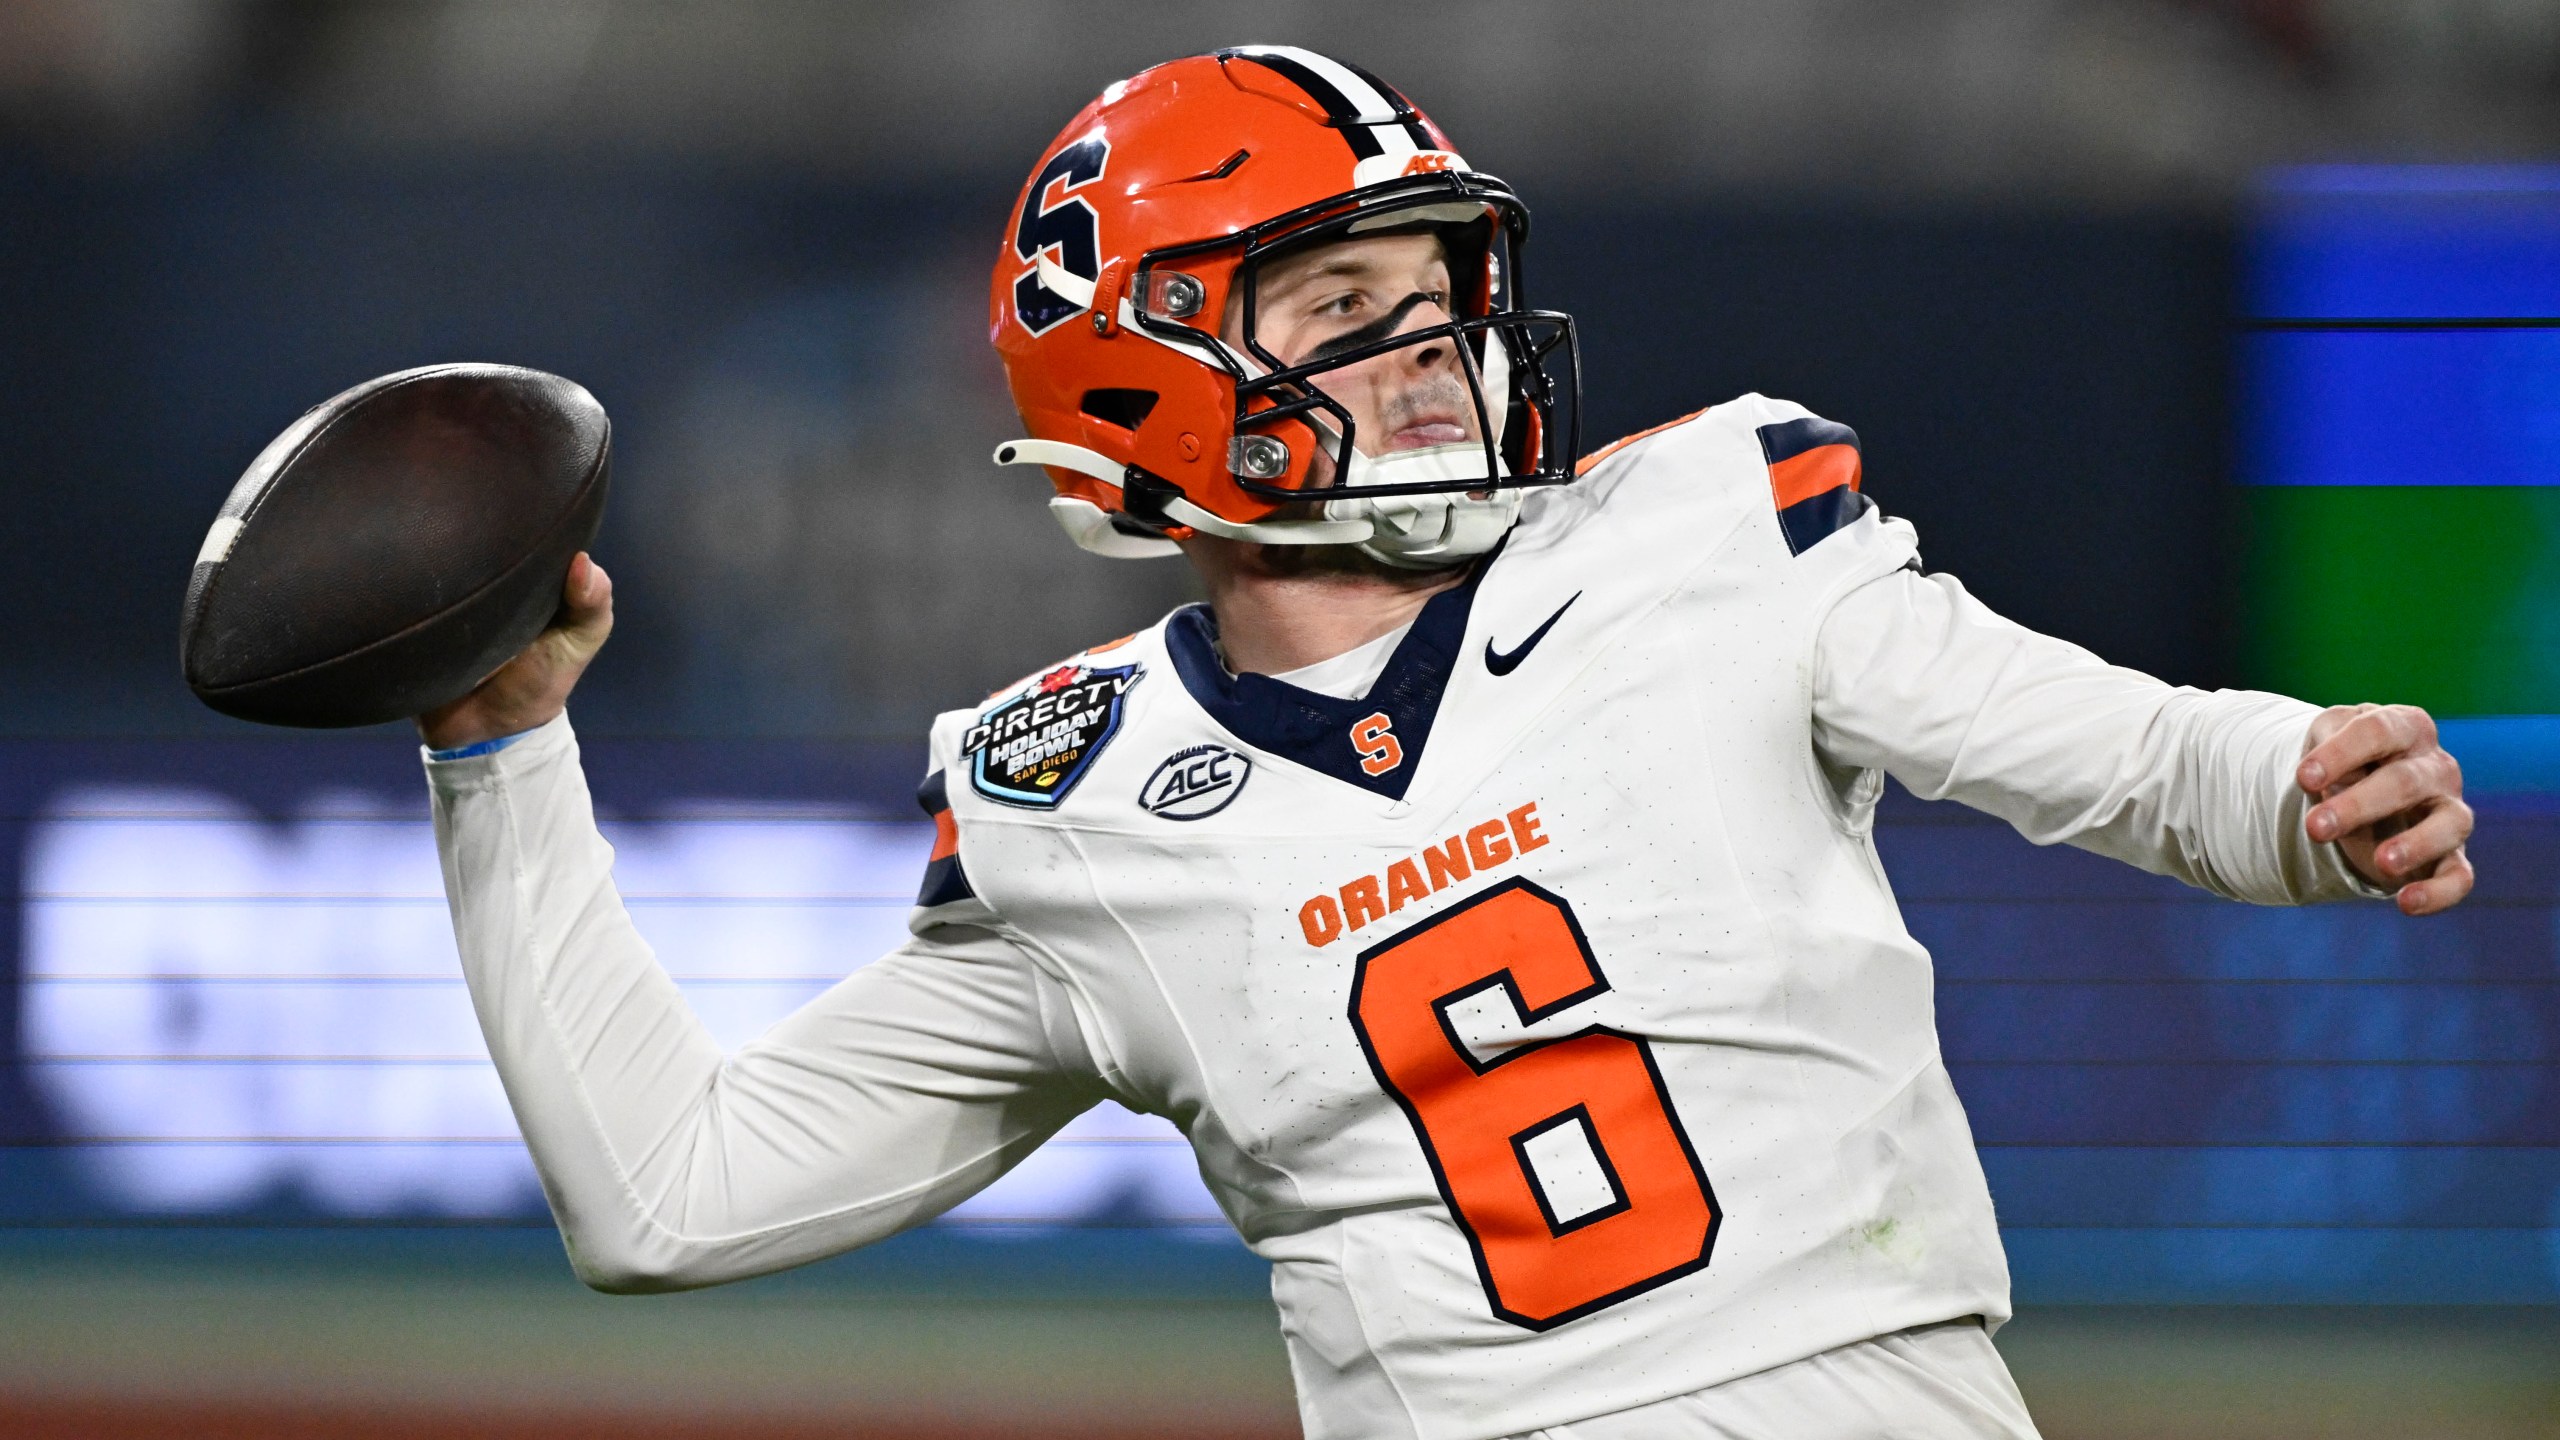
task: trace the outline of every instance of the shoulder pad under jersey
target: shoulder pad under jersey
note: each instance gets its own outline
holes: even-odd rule
[[[910,927],[920,930],[932,924],[985,920],[987,913],[967,876],[961,850],[961,819],[952,802],[955,793],[965,788],[987,801],[1032,810],[1054,809],[1075,786],[1119,729],[1128,691],[1143,672],[1134,656],[1117,665],[1111,664],[1136,636],[1130,635],[1091,648],[996,691],[974,709],[949,713],[937,719],[928,774],[918,791],[918,802],[935,825],[935,837]]]

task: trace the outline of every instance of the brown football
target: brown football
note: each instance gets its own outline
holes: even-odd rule
[[[540,371],[495,364],[444,364],[386,375],[349,389],[309,411],[262,451],[228,495],[197,557],[182,609],[181,664],[188,686],[211,708],[250,721],[304,727],[358,726],[410,717],[458,698],[535,638],[555,614],[569,563],[595,536],[609,485],[610,425],[600,404],[578,384]]]

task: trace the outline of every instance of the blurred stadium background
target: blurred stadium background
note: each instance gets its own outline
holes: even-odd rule
[[[1088,560],[985,455],[1012,423],[980,328],[988,247],[1039,145],[1102,84],[1154,60],[1252,38],[1323,47],[1389,75],[1534,203],[1538,298],[1582,317],[1593,443],[1749,388],[1796,398],[1861,429],[1872,494],[1918,523],[1928,557],[2014,617],[2178,681],[2435,706],[2479,790],[2481,895],[2454,918],[2242,910],[1895,794],[1879,834],[1912,925],[1939,959],[1943,1033],[2007,1226],[2021,1315],[2000,1338],[2052,1437],[2560,1436],[2560,466],[2560,330],[2497,322],[2560,316],[2560,5],[2550,0],[1627,0],[1614,4],[776,4],[290,0],[0,0],[0,805],[0,1435],[1291,1435],[1295,1427],[1261,1267],[1221,1229],[1177,1139],[1145,1118],[1098,1112],[951,1220],[825,1267],[702,1296],[617,1301],[579,1291],[562,1261],[458,985],[409,736],[259,733],[196,708],[176,679],[172,621],[201,528],[247,458],[306,405],[371,374],[443,358],[515,360],[580,378],[616,416],[619,490],[598,549],[618,576],[624,624],[576,708],[637,912],[713,1028],[736,1041],[885,945],[927,846],[909,802],[924,717],[1189,598],[1178,568]]]

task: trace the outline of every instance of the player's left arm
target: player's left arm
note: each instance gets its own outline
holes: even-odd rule
[[[1821,621],[1812,665],[1813,741],[1832,765],[1885,770],[1922,798],[1955,800],[2005,819],[2036,844],[2067,842],[2240,900],[2280,905],[2394,892],[2408,914],[2435,913],[2461,900],[2474,878],[2461,849],[2473,820],[2460,795],[2460,774],[2423,713],[2407,706],[2325,710],[2279,695],[2173,687],[1995,615],[1951,577],[1905,568],[1857,582],[1836,598]]]
[[[2472,889],[2476,877],[2464,847],[2474,827],[2474,814],[2463,798],[2460,765],[2442,746],[2432,716],[2417,706],[2365,704],[2324,709],[2311,723],[2295,783],[2319,802],[2305,817],[2306,832],[2314,841],[2335,844],[2348,862],[2370,885],[2393,890],[2398,908],[2412,916],[2441,912],[2460,902]]]

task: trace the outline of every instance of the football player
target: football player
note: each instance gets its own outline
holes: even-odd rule
[[[922,798],[938,829],[909,940],[733,1055],[690,1016],[617,900],[563,704],[610,627],[609,582],[583,558],[568,581],[565,622],[469,698],[422,721],[447,887],[477,1011],[579,1274],[615,1291],[697,1287],[817,1259],[921,1223],[984,1185],[1104,1097],[1177,1124],[1229,1219],[1267,1261],[1308,1434],[1320,1437],[2028,1437],[2034,1428],[1989,1338],[2010,1307],[1992,1200],[1935,1039],[1930,959],[1903,927],[1869,832],[1883,777],[2234,899],[2280,904],[2392,894],[2409,914],[2441,912],[2471,887],[2459,777],[2423,712],[2173,688],[2002,620],[1919,562],[1914,534],[1863,495],[1856,433],[1791,403],[1748,394],[1579,457],[1572,321],[1527,303],[1526,210],[1399,94],[1362,70],[1301,49],[1254,46],[1171,62],[1109,88],[1042,155],[997,252],[991,322],[1028,435],[996,455],[1046,472],[1063,529],[1102,556],[1184,555],[1211,599],[1059,663],[935,724]]]

